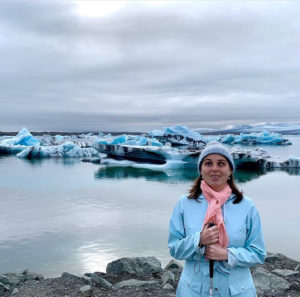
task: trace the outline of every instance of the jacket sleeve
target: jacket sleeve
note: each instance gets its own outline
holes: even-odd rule
[[[228,248],[228,262],[224,265],[228,268],[233,268],[237,266],[244,267],[249,267],[264,263],[266,252],[264,241],[262,233],[262,229],[260,217],[258,212],[254,204],[252,204],[249,212],[247,218],[247,235],[244,247],[232,247]]]
[[[169,235],[168,244],[170,253],[172,257],[179,260],[198,259],[204,252],[204,247],[199,249],[200,235],[201,230],[190,235],[186,235],[186,231],[184,225],[184,213],[182,207],[182,200],[180,199],[177,203],[173,211],[171,219],[169,225]]]

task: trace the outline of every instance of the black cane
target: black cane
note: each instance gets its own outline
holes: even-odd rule
[[[209,260],[209,267],[210,283],[210,297],[212,297],[213,289],[213,282],[214,266],[214,260]],[[215,224],[211,222],[209,223],[208,224],[208,228],[213,227]]]

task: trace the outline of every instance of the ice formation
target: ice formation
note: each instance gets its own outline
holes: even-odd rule
[[[72,142],[64,142],[63,144],[54,146],[43,146],[37,145],[29,147],[17,154],[17,157],[22,158],[32,159],[37,158],[62,157],[87,157],[96,156],[99,154],[98,153],[95,149],[91,148],[81,148],[80,146],[76,145]]]
[[[39,142],[24,126],[15,137],[8,137],[2,140],[1,143],[3,145],[11,146],[18,145],[26,146],[30,146],[34,145],[39,144]]]
[[[164,127],[163,130],[155,130],[148,132],[149,136],[158,140],[162,143],[164,143],[164,144],[168,142],[172,144],[173,145],[188,145],[194,147],[200,147],[205,145],[206,144],[206,140],[205,139],[201,134],[197,132],[192,130],[186,126],[180,125],[175,125],[177,126],[168,127]]]
[[[229,144],[242,144],[253,145],[258,144],[279,145],[288,145],[292,144],[288,139],[277,133],[273,133],[266,131],[264,131],[260,133],[252,133],[248,134],[240,133],[240,135],[227,134],[222,136],[219,138],[219,142]]]
[[[273,133],[292,134],[300,134],[300,123],[295,123],[291,122],[291,123],[272,122],[270,123],[262,123],[243,125],[230,125],[222,129],[215,129],[203,128],[195,129],[200,133],[214,133],[212,134],[220,133],[224,134],[225,132],[226,134],[233,133],[259,133],[264,131],[275,132]]]
[[[161,147],[164,145],[155,139],[147,138],[143,136],[128,135],[124,134],[125,135],[121,135],[114,137],[110,137],[100,138],[96,140],[94,144],[100,144],[109,145],[107,144],[114,145],[125,145],[146,146],[154,146]]]

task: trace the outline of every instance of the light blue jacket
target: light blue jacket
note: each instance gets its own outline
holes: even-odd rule
[[[231,296],[242,297],[255,297],[256,293],[249,267],[259,264],[263,264],[266,253],[259,214],[252,200],[244,196],[241,202],[237,204],[232,204],[236,197],[232,194],[222,207],[222,211],[227,233],[229,238],[228,253],[228,261],[214,261],[213,297],[227,297]],[[181,260],[185,260],[185,264],[177,290],[176,297],[209,297],[209,262],[204,255],[204,248],[199,249],[200,234],[208,205],[207,201],[201,193],[198,199],[189,199],[184,195],[177,203],[175,207],[170,221],[169,230],[169,238],[168,242],[170,254],[176,259]]]

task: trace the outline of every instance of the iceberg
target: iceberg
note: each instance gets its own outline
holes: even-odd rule
[[[164,145],[163,144],[156,140],[142,136],[129,135],[123,134],[125,135],[121,135],[111,138],[113,137],[105,137],[97,139],[94,143],[94,145],[96,144],[111,145],[120,145],[141,146],[154,146],[161,147]]]
[[[165,127],[164,126],[163,130],[154,130],[149,132],[148,135],[153,138],[157,139],[159,141],[164,144],[166,143],[170,143],[174,146],[179,145],[188,145],[194,147],[202,147],[207,143],[205,139],[201,134],[197,132],[192,130],[186,126],[180,125],[175,125],[177,126]]]
[[[74,143],[69,141],[64,143],[60,145],[48,146],[43,146],[37,145],[29,147],[18,153],[16,157],[23,158],[32,159],[39,158],[62,157],[87,157],[98,156],[98,152],[93,148],[82,148]]]
[[[266,131],[264,131],[260,133],[254,133],[246,134],[240,133],[240,135],[234,135],[230,134],[224,135],[219,138],[219,142],[227,144],[237,144],[254,145],[258,144],[271,145],[290,145],[292,144],[288,139],[281,136],[281,134],[277,133],[273,133]]]
[[[17,135],[13,137],[9,137],[2,140],[1,143],[3,145],[11,146],[15,145],[30,146],[34,145],[39,144],[39,142],[24,126],[18,133]]]
[[[0,154],[16,154],[20,152],[29,146],[35,145],[39,144],[39,140],[32,135],[24,126],[18,133],[16,136],[6,136],[1,138],[0,145]]]
[[[205,134],[211,133],[215,134],[216,133],[227,134],[232,133],[236,134],[237,133],[261,133],[259,132],[267,131],[275,133],[290,134],[300,134],[300,123],[288,122],[287,123],[281,122],[272,122],[268,123],[265,122],[261,123],[252,124],[236,125],[230,125],[222,129],[217,129],[201,128],[195,129],[200,133],[207,133]]]

